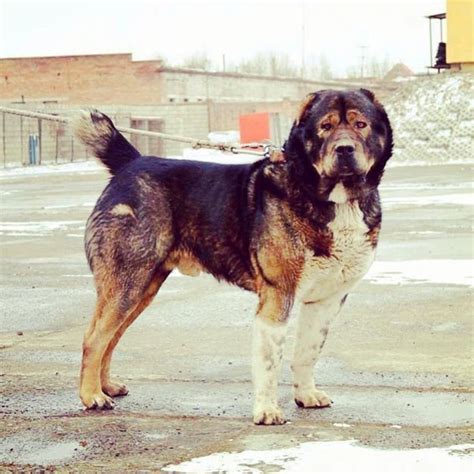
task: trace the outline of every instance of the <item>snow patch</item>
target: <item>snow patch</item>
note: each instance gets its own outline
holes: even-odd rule
[[[81,174],[98,172],[105,170],[105,167],[95,160],[88,161],[84,161],[71,163],[53,164],[46,164],[34,166],[30,166],[6,168],[0,169],[0,179],[15,177],[62,173],[74,173]]]
[[[313,472],[441,472],[472,473],[473,459],[468,455],[468,451],[474,449],[474,445],[460,445],[443,448],[433,448],[402,450],[382,450],[359,445],[354,439],[346,441],[316,442],[304,443],[291,448],[272,450],[249,450],[241,452],[221,452],[198,458],[179,464],[165,466],[163,470],[169,472],[192,472],[196,473],[213,472],[256,473],[267,472],[266,463],[273,473],[278,470],[292,473]]]
[[[417,283],[425,283],[448,284],[468,286],[474,286],[474,263],[471,259],[461,260],[436,259],[428,260],[392,261],[376,261],[364,278],[372,283],[388,285],[399,285]]]
[[[399,197],[383,198],[382,201],[384,208],[395,209],[395,208],[419,206],[438,205],[455,205],[474,206],[474,193],[458,193],[456,194],[450,194],[426,196],[413,196]]]
[[[45,235],[52,232],[66,229],[70,227],[77,226],[80,228],[84,228],[84,222],[80,220],[75,220],[71,221],[50,221],[16,222],[0,222],[0,235]]]

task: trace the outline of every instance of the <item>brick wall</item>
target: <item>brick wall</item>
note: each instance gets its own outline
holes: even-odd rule
[[[113,103],[132,104],[154,103],[161,102],[163,89],[160,71],[161,61],[133,61],[130,54],[106,55],[74,56],[54,57],[0,59],[0,101],[52,101],[76,103],[94,103],[109,104]]]

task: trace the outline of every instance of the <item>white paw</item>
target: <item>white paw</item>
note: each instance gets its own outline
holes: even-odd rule
[[[296,391],[294,396],[295,402],[299,407],[304,408],[323,408],[331,406],[332,402],[328,395],[324,392],[316,389],[308,389],[306,390],[302,390]]]
[[[255,406],[253,420],[256,425],[280,425],[285,423],[284,416],[281,410],[275,405],[259,405]]]

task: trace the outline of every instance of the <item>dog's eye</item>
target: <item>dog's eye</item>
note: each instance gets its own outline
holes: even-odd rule
[[[366,127],[367,125],[367,123],[362,121],[357,121],[356,124],[355,124],[358,129],[362,129]]]
[[[324,131],[328,131],[332,129],[332,124],[330,123],[323,123],[321,126],[321,127]]]

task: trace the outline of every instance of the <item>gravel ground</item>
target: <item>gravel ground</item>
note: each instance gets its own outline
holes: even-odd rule
[[[341,315],[334,324],[315,372],[317,381],[334,399],[333,408],[322,410],[301,410],[292,402],[289,360],[294,338],[290,327],[280,390],[281,403],[290,423],[277,427],[256,427],[251,424],[250,330],[257,297],[213,280],[208,276],[194,277],[170,276],[154,302],[125,335],[115,355],[112,371],[130,388],[129,396],[119,399],[117,409],[106,413],[82,411],[77,391],[82,336],[94,305],[94,290],[83,252],[82,236],[86,218],[108,177],[105,172],[92,168],[74,172],[0,175],[1,220],[0,227],[1,300],[0,330],[0,468],[14,470],[42,467],[46,469],[157,469],[213,453],[284,449],[308,443],[353,440],[373,450],[408,450],[470,444],[472,437],[472,302],[472,169],[466,165],[389,168],[383,185],[384,223],[376,266],[351,295]],[[252,463],[255,472],[282,469],[268,460]],[[472,450],[472,445],[461,449],[465,456]]]

